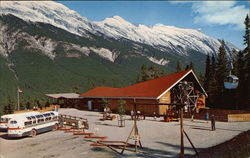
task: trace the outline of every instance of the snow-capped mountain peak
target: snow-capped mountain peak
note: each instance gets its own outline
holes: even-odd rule
[[[130,24],[130,23],[126,21],[126,20],[121,17],[117,15],[114,16],[110,18],[106,18],[102,21],[105,22],[116,21],[122,23]]]
[[[0,14],[11,14],[16,16],[24,20],[28,21],[37,22],[41,22],[50,24],[68,31],[72,33],[80,35],[84,33],[85,32],[78,32],[79,28],[83,28],[88,31],[91,30],[91,25],[88,20],[87,18],[81,16],[76,12],[59,3],[52,1],[5,1],[1,2],[1,7]]]
[[[164,52],[178,53],[182,55],[189,55],[188,52],[192,50],[206,54],[207,53],[216,53],[220,45],[220,41],[216,39],[212,38],[197,30],[193,29],[188,29],[180,28],[173,26],[168,26],[161,24],[157,24],[153,26],[148,26],[141,24],[135,25],[127,21],[121,17],[116,15],[110,18],[107,18],[102,21],[91,21],[74,11],[59,3],[52,1],[1,1],[1,7],[0,14],[11,14],[20,18],[27,21],[48,23],[55,26],[63,29],[72,33],[82,36],[88,37],[88,32],[99,35],[101,34],[109,38],[119,39],[124,38],[132,41],[141,43],[149,45]],[[232,47],[238,49],[230,44],[230,50]]]

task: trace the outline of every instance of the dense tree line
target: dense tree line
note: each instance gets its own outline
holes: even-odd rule
[[[250,24],[248,14],[245,19],[245,35],[243,36],[244,40],[244,45],[246,45],[245,49],[241,51],[232,50],[232,54],[236,54],[236,57],[231,61],[226,54],[225,45],[224,41],[221,42],[221,45],[218,51],[218,55],[216,56],[207,54],[206,67],[204,81],[204,87],[207,92],[209,96],[207,100],[207,105],[211,107],[218,108],[242,109],[250,109],[250,41],[250,36],[249,32]],[[239,78],[239,83],[237,89],[226,89],[224,86],[224,81],[227,76],[231,74],[227,66],[232,64],[229,63],[233,63],[233,68],[232,73]]]
[[[30,110],[34,108],[34,107],[39,108],[45,107],[49,107],[51,104],[48,100],[40,99],[33,97],[27,97],[29,98],[21,99],[20,98],[20,102],[19,106],[20,110]],[[2,103],[4,104],[2,114],[10,114],[15,113],[13,112],[17,110],[17,104],[16,100],[8,96],[6,100]]]

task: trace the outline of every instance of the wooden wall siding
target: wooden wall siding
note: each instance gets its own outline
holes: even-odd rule
[[[171,103],[171,95],[170,91],[168,92],[162,96],[159,100],[159,103]],[[159,105],[159,114],[162,115],[166,114],[166,111],[169,110],[169,106],[165,105]]]
[[[156,105],[137,105],[137,111],[139,111],[144,114],[153,114],[154,112],[158,113],[159,109],[160,108]],[[130,114],[130,111],[133,110],[134,110],[134,105],[131,103],[134,103],[134,100],[132,99],[124,99],[126,102],[125,109],[127,114]],[[118,110],[119,104],[119,100],[121,99],[110,99],[110,109],[115,112],[119,111]],[[155,100],[140,99],[136,99],[135,102],[148,103],[157,103],[157,101]]]
[[[127,114],[130,114],[130,111],[135,109],[132,103],[136,102],[147,103],[158,103],[158,101],[157,100],[141,99],[135,99],[137,100],[131,99],[122,99],[126,101],[125,109]],[[157,115],[158,113],[159,115],[159,106],[157,105],[137,105],[137,110],[140,111],[142,112],[140,113],[148,114],[152,115],[155,111]],[[86,109],[88,108],[87,103],[88,101],[92,101],[93,108],[102,111],[103,109],[101,103],[101,99],[89,99],[85,98],[81,105],[81,108]],[[121,99],[108,99],[109,103],[110,103],[109,106],[111,110],[111,111],[116,112],[118,111],[119,101]]]
[[[229,114],[228,117],[228,122],[249,122],[250,120],[250,114]]]

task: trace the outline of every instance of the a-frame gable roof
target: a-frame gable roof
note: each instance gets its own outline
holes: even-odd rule
[[[200,83],[194,72],[191,70],[190,69],[187,73],[180,78],[178,79],[180,80],[178,80],[168,88],[161,94],[156,98],[158,99],[162,97],[162,96],[170,90],[181,81],[188,75],[190,74],[193,75],[196,81],[203,93],[206,97],[208,96],[204,89]]]

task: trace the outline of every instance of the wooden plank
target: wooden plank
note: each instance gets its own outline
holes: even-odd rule
[[[66,131],[71,130],[73,129],[69,129],[61,128],[62,129],[58,129],[61,130]]]
[[[101,141],[97,141],[97,143],[121,143],[125,144],[125,142],[123,141],[111,141],[103,140],[99,140]]]
[[[85,136],[84,138],[99,139],[107,139],[107,137],[95,136]]]
[[[66,133],[78,133],[83,131],[70,130],[64,131]]]
[[[94,144],[90,144],[90,146],[109,146],[105,144],[93,143]]]
[[[78,133],[73,133],[73,135],[86,135],[91,136],[89,135],[94,135],[94,133],[90,133],[80,132],[76,132]]]

